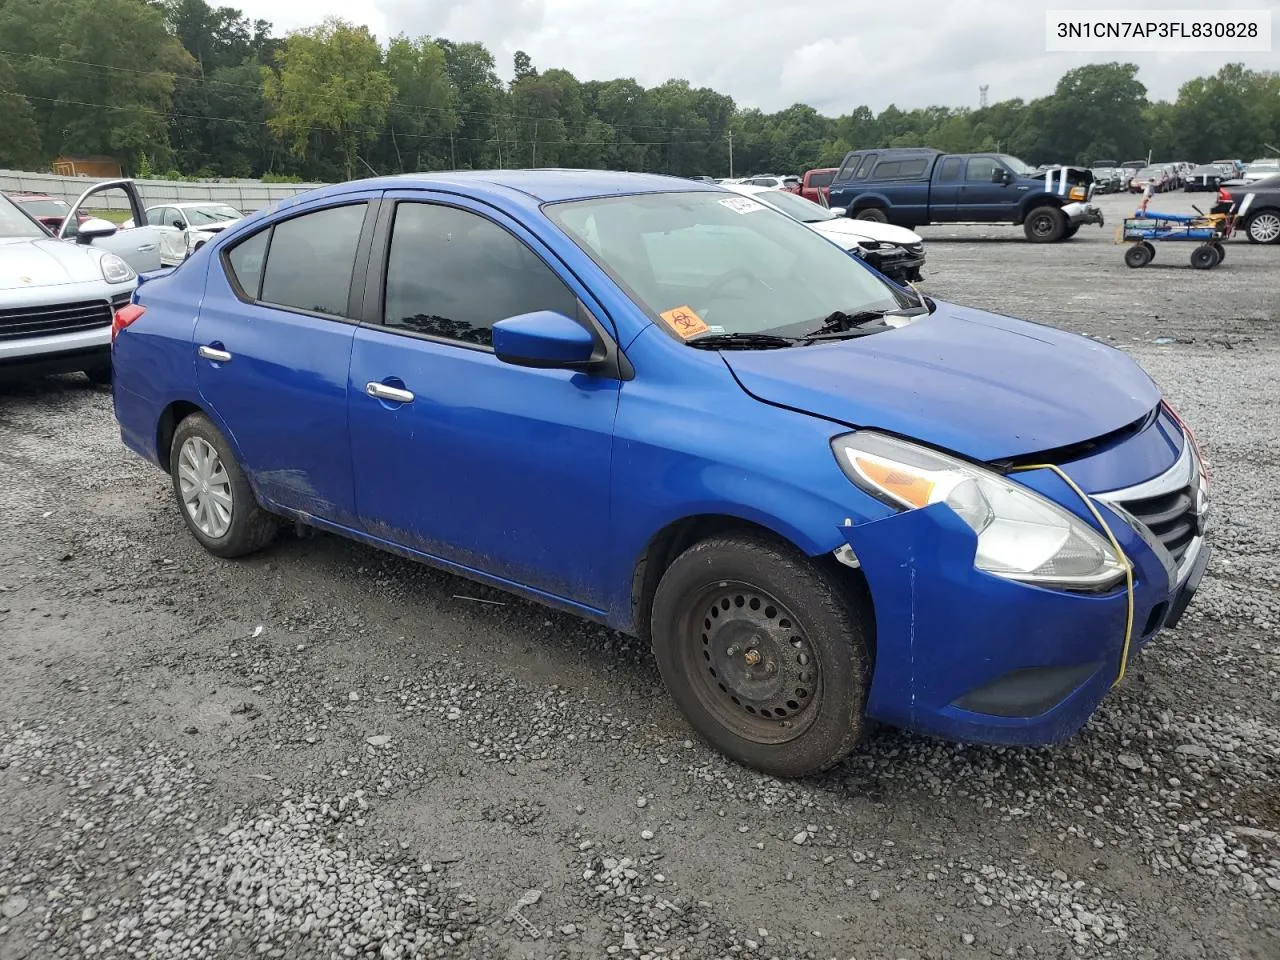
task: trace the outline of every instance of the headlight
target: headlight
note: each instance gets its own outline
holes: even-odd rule
[[[861,431],[836,437],[831,444],[841,468],[854,483],[873,496],[903,511],[945,502],[978,536],[975,567],[991,574],[1016,581],[1069,589],[1105,589],[1123,578],[1125,568],[1105,538],[1079,518],[1044,497],[989,470],[883,434]]]
[[[135,279],[136,275],[133,269],[121,258],[111,253],[106,253],[101,257],[100,266],[103,277],[110,283],[123,283]]]

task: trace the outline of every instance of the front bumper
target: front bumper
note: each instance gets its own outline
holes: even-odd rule
[[[1062,741],[1081,728],[1116,681],[1123,653],[1127,602],[1123,584],[1099,596],[1046,589],[995,577],[973,567],[977,535],[946,506],[938,504],[841,530],[865,576],[874,607],[876,644],[874,673],[867,708],[870,717],[903,728],[960,741],[1012,745],[1036,745]],[[1210,555],[1202,535],[1196,537],[1179,564],[1162,552],[1149,530],[1131,525],[1129,514],[1100,497],[1095,500],[1134,567],[1134,612],[1130,659],[1162,628],[1175,625],[1196,591]]]
[[[1100,226],[1104,226],[1104,218],[1100,209],[1090,203],[1081,201],[1065,204],[1062,208],[1068,219],[1069,224],[1073,225],[1086,224],[1096,224]]]

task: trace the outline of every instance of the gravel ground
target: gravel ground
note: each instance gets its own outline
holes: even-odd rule
[[[1051,248],[1025,245],[1014,228],[928,227],[927,287],[933,294],[1114,341],[1144,364],[1197,429],[1213,465],[1213,564],[1182,626],[1152,642],[1086,729],[1064,746],[1040,750],[964,747],[879,729],[859,754],[820,779],[782,783],[731,764],[691,738],[639,642],[333,537],[288,538],[255,559],[228,564],[205,555],[182,527],[165,478],[119,445],[106,392],[70,376],[0,390],[0,958],[354,957],[705,958],[1269,958],[1280,956],[1280,583],[1274,491],[1280,479],[1280,250],[1232,242],[1225,265],[1208,273],[1186,267],[1187,245],[1163,244],[1152,267],[1129,271],[1110,238],[1131,197],[1106,198],[1108,225]],[[1159,209],[1186,209],[1192,197],[1156,198]]]

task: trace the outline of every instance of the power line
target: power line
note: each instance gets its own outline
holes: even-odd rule
[[[216,80],[205,77],[187,76],[171,70],[144,70],[95,62],[14,51],[0,50],[0,57],[20,57],[142,76],[164,75],[176,82],[198,85],[213,85],[262,94],[262,87]],[[393,99],[384,104],[389,107],[399,107],[420,112],[472,117],[483,119],[503,118],[510,116],[499,112],[442,108]],[[633,130],[645,129],[666,131],[672,134],[679,132],[701,132],[694,128],[668,127],[662,124],[618,123],[609,125],[614,129]],[[319,93],[313,95],[323,100],[342,99],[349,102],[370,105],[383,105],[381,101],[349,97],[336,93],[327,94]],[[519,119],[535,121],[566,122],[564,117],[524,116]],[[662,145],[668,141],[657,141]]]
[[[109,110],[146,113],[163,119],[176,118],[228,123],[244,126],[270,126],[269,122],[209,115],[166,112],[139,105],[120,106],[61,98],[54,98],[26,95],[26,99],[58,104],[81,106]],[[422,140],[453,140],[483,143],[495,142],[496,137],[455,137],[451,134],[413,134],[397,132],[397,136]],[[573,145],[619,145],[615,140],[580,140],[563,138],[551,140],[537,140],[537,144],[546,145],[562,144]],[[685,141],[665,141],[628,141],[624,146],[664,146],[675,143],[683,145],[705,145],[704,141],[693,140]],[[330,128],[314,126],[300,128],[308,132],[333,133]],[[492,114],[509,122],[513,118],[508,115]]]

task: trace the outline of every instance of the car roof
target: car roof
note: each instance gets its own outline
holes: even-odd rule
[[[454,171],[435,173],[414,173],[352,181],[320,188],[282,202],[281,209],[297,202],[369,190],[421,189],[480,194],[503,194],[514,199],[524,198],[539,203],[586,199],[617,195],[671,192],[686,192],[716,189],[713,185],[674,176],[584,169],[520,169],[516,170]]]

